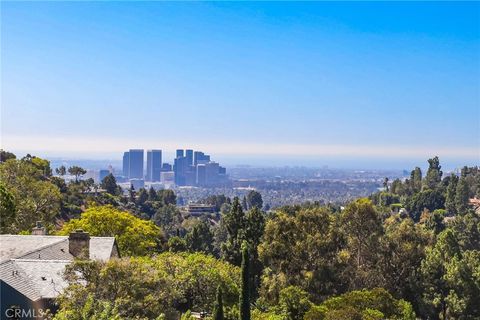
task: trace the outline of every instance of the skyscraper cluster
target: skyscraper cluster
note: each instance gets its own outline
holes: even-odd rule
[[[133,182],[134,180],[138,184],[138,180],[142,180],[152,182],[164,182],[173,178],[175,185],[180,186],[213,186],[224,183],[227,178],[226,173],[226,169],[217,163],[210,160],[210,156],[202,152],[189,149],[185,150],[181,149],[176,150],[176,154],[173,167],[167,163],[162,163],[162,150],[147,150],[146,170],[144,170],[144,149],[131,149],[123,154],[123,176]]]

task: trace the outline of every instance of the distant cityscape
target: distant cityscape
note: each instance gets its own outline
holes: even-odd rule
[[[98,180],[101,181],[110,173],[114,174],[118,182],[124,184],[129,184],[136,189],[144,188],[146,182],[151,186],[155,188],[170,188],[176,186],[218,187],[224,185],[228,182],[228,178],[225,167],[220,166],[220,164],[211,160],[211,156],[200,151],[195,151],[191,149],[177,149],[175,155],[173,165],[167,162],[163,162],[162,154],[162,150],[158,149],[146,150],[146,163],[144,149],[131,149],[123,153],[122,170],[121,174],[115,172],[111,166],[107,169],[98,170]]]

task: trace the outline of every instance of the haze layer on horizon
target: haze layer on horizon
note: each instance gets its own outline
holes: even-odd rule
[[[285,3],[61,2],[1,2],[1,144],[4,149],[41,155],[104,159],[130,148],[157,148],[172,151],[176,148],[195,148],[236,162],[278,163],[282,156],[286,161],[327,164],[349,161],[369,164],[409,163],[437,155],[455,164],[480,164],[480,6],[479,2],[457,3],[438,2],[368,3]]]

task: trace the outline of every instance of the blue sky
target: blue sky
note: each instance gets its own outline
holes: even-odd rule
[[[289,163],[316,165],[355,162],[407,165],[436,154],[452,164],[480,164],[480,3],[416,2],[391,3],[371,2],[302,3],[274,2],[251,3],[145,2],[1,2],[1,14],[2,146],[10,150],[44,155],[100,158],[121,156],[120,151],[133,147],[158,148],[170,151],[177,147],[198,147],[232,162]]]

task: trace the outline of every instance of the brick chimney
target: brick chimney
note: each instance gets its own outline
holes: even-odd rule
[[[32,230],[32,235],[46,235],[46,228],[43,226],[41,221],[37,221],[36,224],[36,225]]]
[[[82,229],[78,229],[70,233],[69,238],[69,251],[75,258],[88,259],[89,257],[89,247],[90,237],[88,232],[84,232]]]

